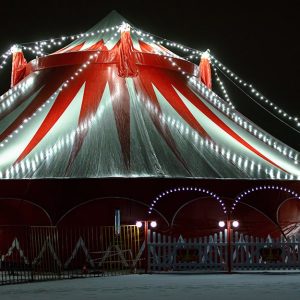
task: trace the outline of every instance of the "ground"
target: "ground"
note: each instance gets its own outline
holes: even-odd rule
[[[288,300],[299,299],[300,291],[300,273],[270,273],[266,274],[260,273],[254,273],[250,274],[202,274],[198,275],[182,274],[129,275],[105,277],[41,282],[14,285],[0,286],[0,300],[29,299],[43,300],[74,299],[101,299],[105,300],[126,299],[134,300],[163,299],[181,300],[184,299],[218,299],[227,300],[244,299],[267,300],[286,299]]]

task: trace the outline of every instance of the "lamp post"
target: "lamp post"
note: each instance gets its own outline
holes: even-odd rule
[[[226,221],[219,221],[219,223],[218,224],[220,228],[224,228],[226,225],[227,233],[227,269],[228,273],[231,273],[232,271],[232,265],[231,246],[231,240],[232,232],[233,228],[238,228],[239,226],[239,222],[236,220],[232,220],[230,215],[228,215]]]
[[[152,220],[153,221],[148,220],[144,220],[142,221],[138,221],[136,222],[136,226],[139,228],[143,227],[144,224],[144,234],[145,252],[145,273],[148,273],[148,258],[149,260],[148,251],[148,236],[149,222],[151,228],[156,228],[157,226],[157,222]]]

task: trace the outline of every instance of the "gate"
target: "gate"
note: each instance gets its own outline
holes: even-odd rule
[[[166,236],[159,233],[148,231],[148,271],[153,272],[176,271],[224,271],[228,272],[240,270],[271,270],[294,269],[300,269],[299,241],[295,237],[272,239],[270,236],[265,239],[244,235],[238,232],[231,232],[230,239],[227,235],[227,230],[208,236],[196,238],[189,238]]]
[[[122,225],[118,234],[113,226],[101,227],[71,227],[67,228],[47,227],[0,226],[0,284],[5,284],[22,282],[69,278],[89,276],[103,276],[125,274],[134,272],[142,267],[142,259],[141,255],[144,247],[140,238],[140,231],[136,226],[128,225]]]

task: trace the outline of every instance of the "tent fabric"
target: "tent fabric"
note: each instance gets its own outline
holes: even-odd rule
[[[134,49],[132,41],[130,36],[130,32],[126,31],[121,33],[119,49],[119,63],[118,68],[119,70],[118,75],[121,77],[136,77],[138,74],[138,70],[135,61]]]
[[[209,89],[212,89],[212,85],[211,70],[210,62],[208,58],[202,57],[200,61],[199,70],[199,76],[202,83],[206,85]]]
[[[13,87],[18,83],[25,77],[26,69],[27,62],[21,50],[17,51],[12,54],[12,63],[11,82],[11,87]]]
[[[57,52],[29,63],[27,67],[27,76],[12,90],[3,96],[0,104],[0,178],[70,178],[139,177],[222,178],[296,179],[300,177],[300,170],[294,159],[297,155],[297,151],[289,147],[267,133],[233,109],[198,80],[198,67],[175,54],[146,36],[142,36],[137,30],[118,32],[115,27],[127,21],[116,13],[112,13],[83,36]],[[97,54],[97,58],[74,79],[70,79],[82,64],[93,54]],[[13,98],[13,104],[1,107]],[[64,88],[65,80],[69,80],[68,86]],[[92,36],[91,32],[100,32]],[[275,141],[278,147],[272,146]]]

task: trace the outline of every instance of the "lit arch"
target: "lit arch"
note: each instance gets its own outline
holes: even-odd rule
[[[228,211],[224,202],[219,195],[207,189],[197,187],[193,187],[187,186],[189,187],[179,187],[173,188],[166,190],[155,197],[152,201],[149,209],[148,214],[151,214],[157,204],[161,199],[170,194],[181,192],[200,192],[200,193],[213,198],[220,203],[221,206],[225,215]]]
[[[239,194],[235,199],[231,207],[230,213],[231,212],[233,212],[238,203],[244,198],[248,195],[253,193],[257,191],[268,190],[274,190],[283,191],[289,194],[294,198],[298,198],[300,201],[300,196],[297,192],[292,190],[289,188],[284,187],[277,185],[261,185],[259,186],[253,187],[246,190]]]

